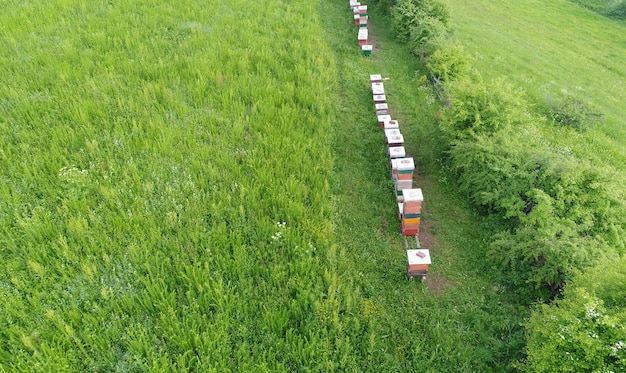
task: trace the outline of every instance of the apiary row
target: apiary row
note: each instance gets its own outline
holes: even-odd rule
[[[358,1],[354,0],[350,0],[350,8],[352,11],[355,25],[358,26],[358,43],[361,49],[363,56],[371,56],[373,46],[368,43],[368,14],[367,5],[363,5]]]
[[[394,191],[398,209],[398,218],[400,222],[399,230],[404,237],[407,257],[406,271],[409,279],[418,276],[425,280],[431,260],[429,250],[421,247],[418,237],[421,219],[421,211],[423,196],[421,188],[413,188],[413,177],[415,170],[415,163],[413,158],[407,156],[404,144],[405,139],[401,132],[398,121],[393,119],[387,101],[383,80],[381,74],[372,74],[370,78],[371,91],[378,125],[384,131],[385,141],[391,172],[391,177],[394,183]],[[364,56],[371,56],[374,47],[368,43],[369,32],[368,27],[368,12],[367,7],[356,0],[350,0],[350,8],[353,14],[354,23],[358,28],[358,43]],[[410,247],[411,239],[415,241],[415,247]]]
[[[394,192],[398,208],[398,218],[400,222],[400,232],[405,238],[407,253],[407,276],[411,279],[416,276],[420,276],[425,279],[431,260],[429,250],[421,248],[418,237],[422,215],[422,203],[424,199],[421,188],[414,188],[413,183],[415,168],[414,158],[407,156],[404,144],[405,140],[401,132],[399,122],[393,119],[387,103],[387,99],[383,80],[381,74],[372,74],[370,78],[371,90],[378,126],[384,130],[385,142],[390,165],[391,177],[394,183]],[[415,248],[409,249],[407,237],[415,238]]]

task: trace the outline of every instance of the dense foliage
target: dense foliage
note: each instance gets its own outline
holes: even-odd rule
[[[572,0],[572,1],[601,14],[617,19],[626,20],[626,1],[620,0],[613,1],[597,0]]]
[[[604,262],[595,268],[586,270],[583,274],[577,275],[566,287],[562,299],[557,301],[552,305],[540,305],[527,323],[528,343],[528,358],[524,369],[529,372],[626,372],[626,286],[626,258]]]

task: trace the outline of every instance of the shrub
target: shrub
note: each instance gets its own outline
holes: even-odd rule
[[[544,298],[554,296],[571,276],[574,269],[582,269],[602,257],[604,252],[613,252],[623,250],[624,244],[621,238],[625,236],[624,217],[626,213],[618,195],[613,195],[614,186],[607,171],[552,151],[531,127],[522,131],[513,127],[493,133],[480,134],[468,139],[456,140],[449,152],[451,168],[456,174],[460,189],[482,213],[498,215],[508,224],[508,229],[495,235],[490,247],[490,256],[496,266],[507,274],[507,281],[513,285],[527,287],[529,294]]]
[[[396,0],[376,0],[373,4],[379,9],[382,14],[390,14],[391,10],[396,3]]]
[[[397,37],[402,41],[407,42],[412,39],[411,34],[415,34],[414,29],[428,29],[428,27],[419,24],[440,24],[447,28],[449,17],[448,9],[441,3],[435,0],[398,0],[391,10],[392,22]]]
[[[449,136],[450,140],[459,139],[468,139],[483,134],[491,134],[501,129],[516,125],[520,125],[534,119],[527,112],[529,106],[523,96],[523,92],[502,78],[496,79],[490,82],[484,82],[480,75],[475,74],[471,77],[452,82],[447,85],[452,96],[450,108],[443,110],[440,123],[441,130]]]
[[[460,44],[452,42],[441,43],[438,48],[426,58],[426,65],[437,82],[447,82],[464,77],[468,72],[470,68],[471,59]]]
[[[410,28],[409,37],[409,47],[412,53],[419,57],[421,60],[431,55],[443,45],[448,37],[449,31],[446,25],[440,20],[433,17],[427,16],[420,19],[415,25]]]
[[[551,98],[548,99],[549,115],[554,122],[561,125],[571,127],[579,131],[585,130],[586,128],[600,120],[604,116],[601,112],[594,108],[589,100],[579,98],[567,93],[565,93],[562,98],[555,100]]]
[[[626,1],[622,1],[609,7],[605,12],[606,15],[613,18],[624,19],[626,19]]]
[[[578,372],[585,371],[592,372],[626,371],[626,286],[626,257],[605,262],[601,265],[577,275],[565,289],[563,299],[557,301],[552,305],[538,305],[526,325],[528,340],[527,351],[528,359],[523,368],[530,372]]]
[[[491,261],[506,274],[505,282],[519,289],[521,294],[525,294],[529,301],[533,299],[540,299],[547,300],[553,298],[573,275],[575,270],[581,270],[602,260],[607,253],[614,253],[601,238],[579,235],[573,223],[566,219],[555,219],[543,221],[542,226],[523,225],[517,228],[501,232],[495,235],[490,247],[489,256]]]

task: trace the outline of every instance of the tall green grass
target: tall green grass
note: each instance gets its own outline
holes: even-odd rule
[[[0,2],[0,67],[0,243],[3,265],[0,271],[0,293],[4,310],[0,314],[0,368],[9,371],[283,371],[324,370],[356,364],[341,333],[340,310],[351,309],[351,295],[338,284],[331,227],[332,207],[327,179],[332,168],[331,139],[335,71],[327,48],[319,36],[321,28],[315,2],[303,1],[105,1],[60,0],[45,2]]]

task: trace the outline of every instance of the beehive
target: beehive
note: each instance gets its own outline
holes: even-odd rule
[[[399,129],[384,129],[384,133],[386,137],[388,137],[396,135],[401,135],[401,133]]]
[[[377,118],[378,122],[378,126],[382,128],[384,126],[384,122],[390,120],[391,120],[391,116],[387,114],[385,115],[378,115]]]
[[[402,158],[397,161],[395,170],[393,170],[395,174],[395,180],[412,180],[412,176],[415,166],[414,161],[412,157],[405,157],[407,158]]]
[[[370,83],[382,82],[382,76],[379,74],[371,74],[370,77]]]
[[[367,57],[371,56],[373,48],[373,46],[371,45],[367,45],[367,44],[361,46],[362,50],[362,56]]]
[[[402,190],[402,191],[411,189],[412,187],[412,180],[396,180],[394,181],[396,188],[397,189]],[[404,195],[404,192],[401,194]]]
[[[360,26],[360,16],[358,14],[354,14],[353,16],[355,25],[358,26]]]
[[[432,263],[430,255],[429,250],[425,249],[414,249],[412,250],[407,250],[407,276],[411,279],[416,276],[420,276],[424,277],[428,274],[429,265]]]
[[[389,120],[384,122],[383,127],[385,129],[397,129],[399,128],[399,124],[397,120]]]
[[[383,95],[385,94],[384,85],[382,82],[374,82],[376,83],[371,83],[371,90],[373,95]]]
[[[384,95],[373,95],[373,100],[375,105],[378,104],[386,103],[386,96]]]
[[[367,27],[368,22],[368,18],[366,17],[360,16],[359,19],[359,27]]]
[[[376,115],[385,115],[389,114],[389,111],[387,103],[383,103],[381,104],[375,104]]]
[[[404,158],[406,155],[404,146],[396,146],[394,147],[388,147],[387,150],[387,154],[391,159],[398,158]]]
[[[358,41],[360,45],[364,45],[367,44],[368,36],[368,32],[367,28],[359,28],[358,35]]]
[[[360,5],[358,8],[359,15],[362,17],[367,17],[368,14],[367,7],[366,5]]]
[[[403,146],[404,142],[404,138],[402,134],[397,134],[399,135],[394,135],[386,136],[386,142],[388,146]]]
[[[392,179],[395,180],[401,180],[399,177],[400,173],[400,169],[402,175],[410,175],[412,179],[412,174],[415,167],[413,157],[404,157],[406,158],[391,159]],[[402,177],[402,181],[408,179],[407,177]]]
[[[423,197],[421,188],[417,188],[413,189],[402,189],[403,201],[403,210],[401,227],[401,231],[404,236],[414,236],[419,234],[419,230],[421,219],[421,208]]]

